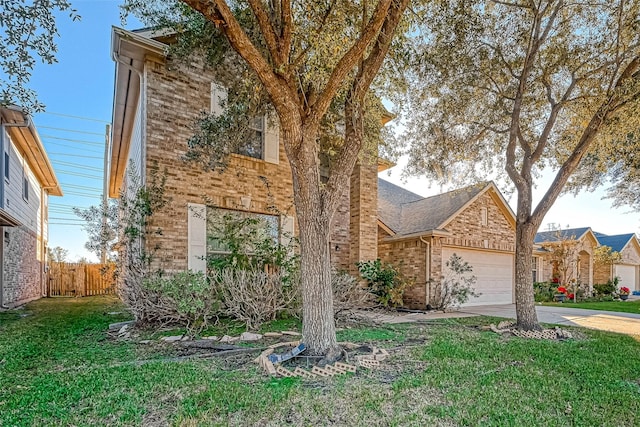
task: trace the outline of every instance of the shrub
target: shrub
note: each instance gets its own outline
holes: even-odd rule
[[[193,335],[210,325],[212,320],[217,318],[220,313],[220,300],[215,289],[202,272],[185,271],[164,277],[158,275],[143,281],[144,299],[141,303],[145,310],[145,320],[152,323],[179,324],[185,325],[189,335]]]
[[[358,279],[347,273],[334,271],[332,273],[332,285],[334,301],[334,312],[336,316],[341,312],[352,309],[370,308],[374,303],[374,299],[372,293],[359,283]]]
[[[554,296],[557,292],[557,283],[541,282],[534,282],[533,286],[534,288],[534,298],[536,302],[551,302],[554,300]]]
[[[609,280],[607,283],[601,284],[594,284],[593,287],[594,291],[597,296],[600,295],[610,295],[615,292],[616,292],[616,286],[613,281]]]
[[[403,278],[395,267],[390,264],[383,264],[379,258],[374,261],[368,261],[358,262],[357,265],[361,276],[367,283],[368,288],[371,293],[377,297],[377,301],[383,306],[389,308],[395,308],[403,305],[403,295],[410,282]]]
[[[438,290],[437,296],[433,299],[434,303],[434,308],[444,310],[448,308],[458,306],[468,301],[472,297],[476,297],[480,296],[473,287],[476,281],[476,276],[466,276],[466,274],[472,272],[473,268],[468,263],[454,253],[451,257],[445,264],[448,270],[446,276],[443,277]]]
[[[238,270],[231,268],[213,270],[210,275],[210,280],[214,285],[222,304],[221,313],[246,323],[248,329],[254,330],[259,328],[264,321],[275,320],[279,314],[287,312],[292,313],[296,311],[296,301],[299,301],[299,286],[292,284],[285,284],[283,273],[269,274],[261,270]]]

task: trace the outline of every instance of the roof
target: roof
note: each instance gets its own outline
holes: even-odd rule
[[[63,196],[62,191],[54,171],[38,133],[29,115],[23,111],[18,107],[0,107],[0,114],[13,143],[25,158],[31,170],[34,174],[36,178],[48,194],[56,196]]]
[[[413,235],[436,231],[445,231],[446,226],[455,215],[474,201],[482,194],[489,191],[498,199],[511,223],[515,225],[515,217],[493,182],[481,183],[441,194],[425,198],[379,178],[378,183],[378,215],[381,222],[395,233],[395,237]]]
[[[576,228],[561,230],[556,230],[541,232],[537,233],[534,240],[534,243],[548,243],[557,242],[563,240],[580,240],[587,232],[591,231],[590,227],[583,227],[581,228]]]
[[[636,237],[634,233],[624,234],[611,236],[605,235],[601,233],[594,233],[598,239],[601,245],[605,246],[609,246],[613,251],[620,252],[624,249],[631,240]]]
[[[129,149],[135,117],[139,102],[141,90],[140,76],[147,58],[159,59],[164,57],[166,45],[162,43],[147,37],[150,33],[146,30],[138,33],[129,31],[112,26],[111,55],[116,64],[112,121],[113,126],[109,159],[108,193],[109,197],[118,197],[127,165]]]

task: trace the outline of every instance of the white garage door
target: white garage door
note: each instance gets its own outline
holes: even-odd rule
[[[631,291],[636,290],[636,267],[631,265],[615,265],[615,276],[619,277],[619,287],[623,286],[628,287]]]
[[[476,293],[482,293],[478,298],[471,298],[464,306],[499,304],[509,304],[513,302],[514,266],[514,256],[509,254],[467,250],[456,248],[443,248],[443,270],[446,276],[446,269],[445,262],[449,260],[452,254],[454,253],[461,257],[464,261],[468,262],[473,269],[472,273],[477,279],[475,286]]]

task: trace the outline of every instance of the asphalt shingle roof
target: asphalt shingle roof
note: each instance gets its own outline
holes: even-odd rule
[[[557,230],[541,232],[537,233],[534,240],[534,243],[555,242],[562,240],[571,240],[578,239],[591,228],[589,227],[583,227],[581,228],[577,228],[561,230]]]
[[[490,183],[482,183],[430,197],[425,198],[379,178],[378,185],[378,214],[381,221],[399,235],[407,235],[437,229],[462,207],[487,187]]]
[[[621,252],[628,243],[635,235],[634,233],[624,234],[620,235],[608,236],[601,233],[597,233],[596,235],[601,245],[611,247],[613,251]]]

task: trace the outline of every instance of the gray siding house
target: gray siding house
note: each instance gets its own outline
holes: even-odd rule
[[[48,195],[62,196],[61,189],[36,129],[30,117],[17,107],[4,108],[0,109],[0,294],[0,306],[5,308],[19,305],[46,295],[46,251],[48,236]]]

